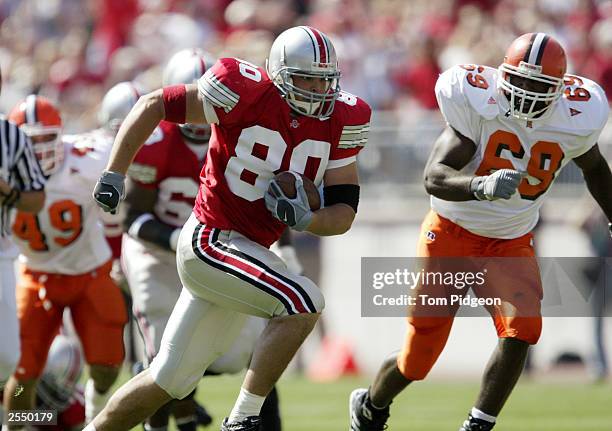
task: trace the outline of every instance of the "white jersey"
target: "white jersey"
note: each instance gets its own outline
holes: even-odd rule
[[[18,212],[12,226],[15,241],[21,249],[20,259],[29,268],[36,271],[72,275],[85,273],[103,264],[111,258],[111,250],[106,240],[100,217],[101,212],[92,198],[92,192],[96,182],[105,166],[109,155],[112,142],[103,130],[97,130],[88,133],[63,137],[65,148],[65,159],[61,168],[48,179],[46,189],[46,200],[44,209],[37,214]]]
[[[554,180],[565,165],[594,146],[608,118],[608,101],[602,88],[592,80],[572,75],[565,75],[565,93],[556,103],[550,116],[541,120],[520,121],[508,116],[509,104],[505,96],[498,89],[498,70],[489,67],[468,65],[453,67],[440,75],[435,90],[440,109],[448,124],[455,130],[473,141],[477,147],[473,159],[462,169],[466,174],[487,175],[499,169],[508,168],[528,173],[510,200],[451,202],[431,196],[431,207],[435,212],[476,234],[487,237],[505,239],[517,238],[531,231],[538,221],[540,207]]]

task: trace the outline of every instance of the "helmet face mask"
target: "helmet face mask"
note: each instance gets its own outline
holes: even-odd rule
[[[180,124],[179,127],[181,133],[185,138],[194,143],[206,143],[209,141],[211,134],[211,129],[210,125],[186,123],[187,124]]]
[[[58,110],[51,101],[42,96],[34,95],[28,95],[26,99],[16,105],[11,111],[8,118],[20,127],[24,134],[28,136],[32,142],[32,148],[38,160],[43,174],[48,177],[56,172],[62,167],[65,155],[64,144],[61,137],[62,127],[62,121]]]
[[[552,111],[551,106],[560,98],[563,93],[563,80],[558,78],[551,77],[541,74],[535,75],[531,75],[516,67],[505,63],[500,66],[499,71],[501,77],[500,82],[500,87],[509,100],[510,106],[510,115],[520,120],[534,120],[546,118]],[[533,91],[536,87],[543,91]]]
[[[340,92],[339,82],[341,74],[339,70],[335,50],[328,37],[321,32],[310,27],[301,26],[288,29],[276,38],[272,46],[266,65],[269,76],[291,108],[299,114],[320,119],[326,119],[332,114],[336,100]],[[311,85],[307,84],[315,79],[322,80]],[[313,91],[313,86],[319,91]]]
[[[509,101],[509,113],[514,119],[531,121],[546,119],[553,111],[554,105],[563,94],[563,79],[566,69],[566,59],[564,50],[558,42],[551,37],[543,33],[529,33],[519,37],[509,47],[503,62],[498,68],[498,86],[500,91]]]
[[[41,125],[23,125],[22,129],[32,142],[33,151],[38,160],[42,171],[45,176],[49,176],[56,172],[61,168],[65,156],[64,145],[61,138],[61,127],[49,127]]]

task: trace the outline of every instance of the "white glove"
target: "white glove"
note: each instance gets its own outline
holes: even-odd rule
[[[501,169],[496,171],[492,174],[487,176],[477,176],[473,178],[470,184],[470,190],[478,200],[485,200],[510,199],[519,186],[524,174],[518,171],[509,169]]]

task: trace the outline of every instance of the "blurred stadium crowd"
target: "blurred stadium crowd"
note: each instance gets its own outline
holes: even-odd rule
[[[160,87],[162,66],[178,49],[199,46],[219,56],[238,56],[262,66],[273,38],[287,27],[298,24],[312,25],[331,35],[338,52],[343,75],[342,86],[367,100],[377,110],[391,110],[410,123],[437,111],[433,88],[439,72],[456,63],[476,63],[498,66],[506,46],[518,35],[535,29],[552,34],[567,48],[570,61],[569,71],[597,80],[612,96],[612,0],[419,0],[129,0],[0,0],[0,63],[6,84],[0,107],[4,113],[19,99],[32,92],[45,95],[59,102],[67,132],[79,132],[96,126],[96,109],[105,91],[117,82],[135,79],[149,89]]]

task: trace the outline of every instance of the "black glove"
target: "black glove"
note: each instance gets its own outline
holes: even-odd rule
[[[126,176],[116,172],[104,171],[96,184],[93,193],[94,200],[105,212],[109,212],[115,215],[118,205],[125,196],[125,187],[124,182]]]

